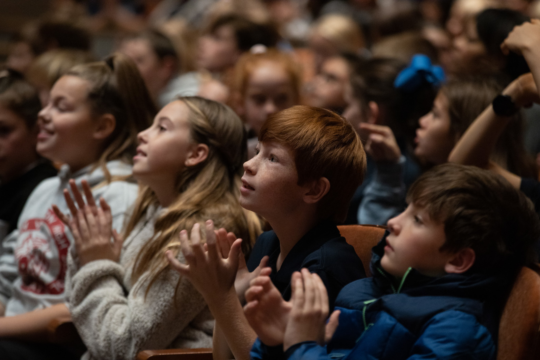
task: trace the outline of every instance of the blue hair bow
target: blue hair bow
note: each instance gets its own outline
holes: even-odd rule
[[[410,65],[399,73],[394,82],[394,86],[399,89],[406,91],[414,91],[424,80],[426,81],[434,86],[440,86],[445,80],[445,74],[443,69],[439,66],[433,66],[429,58],[426,55],[418,54],[413,56]]]

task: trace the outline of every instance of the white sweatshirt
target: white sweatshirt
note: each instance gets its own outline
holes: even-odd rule
[[[179,273],[173,270],[168,270],[157,279],[146,296],[148,271],[133,285],[131,281],[133,264],[142,247],[154,234],[154,224],[160,213],[159,208],[148,211],[124,242],[119,264],[109,260],[93,261],[79,268],[74,252],[70,252],[66,282],[68,289],[68,305],[75,325],[88,350],[82,359],[135,359],[139,351],[150,349],[179,348],[199,348],[212,346],[213,318],[202,296],[187,279],[183,278],[178,285]],[[179,259],[184,262],[183,256],[179,255]]]
[[[68,165],[63,165],[57,177],[45,180],[39,184],[29,197],[19,219],[18,228],[8,235],[4,240],[0,249],[0,302],[6,305],[6,316],[12,316],[47,307],[56,304],[65,302],[64,281],[66,275],[68,250],[73,241],[70,231],[57,217],[52,210],[52,205],[56,204],[63,213],[69,213],[62,191],[68,187],[69,180],[74,179],[79,186],[82,179],[86,179],[91,187],[98,185],[93,193],[95,199],[104,198],[112,208],[113,226],[120,233],[127,212],[137,197],[138,185],[124,181],[114,181],[109,184],[100,185],[106,179],[100,167],[89,173],[90,166],[71,175]],[[126,176],[131,174],[131,166],[119,161],[107,162],[107,168],[112,176]]]

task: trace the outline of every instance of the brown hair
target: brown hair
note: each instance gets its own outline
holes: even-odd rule
[[[80,50],[55,49],[46,52],[42,54],[33,61],[27,73],[28,80],[34,83],[45,83],[50,89],[57,80],[75,66],[95,61],[94,57],[88,52]]]
[[[374,58],[362,63],[352,75],[351,84],[354,98],[359,101],[364,112],[369,110],[368,102],[373,101],[378,105],[384,117],[384,123],[391,128],[396,137],[405,139],[408,145],[412,148],[416,130],[419,118],[428,113],[432,106],[437,90],[434,86],[425,81],[412,91],[406,92],[395,87],[394,82],[400,71],[405,68],[405,63],[396,59]]]
[[[298,174],[298,183],[301,184],[324,177],[328,179],[331,185],[329,191],[322,200],[319,207],[321,218],[330,218],[339,223],[343,221],[348,209],[349,202],[354,192],[363,180],[366,164],[365,152],[358,136],[350,124],[344,118],[329,110],[320,108],[298,105],[269,116],[263,125],[258,139],[262,142],[276,141],[292,150]]]
[[[109,182],[109,174],[106,168],[106,162],[116,159],[121,159],[128,163],[132,162],[132,157],[135,152],[138,143],[137,136],[139,132],[149,127],[156,112],[156,109],[142,78],[135,64],[127,56],[117,53],[103,61],[75,66],[65,74],[79,77],[91,83],[88,98],[95,115],[110,114],[114,116],[116,123],[113,133],[109,136],[101,156],[96,166],[101,166]]]
[[[282,66],[288,76],[296,98],[296,102],[300,102],[301,82],[302,82],[300,69],[291,56],[275,49],[268,49],[261,53],[247,53],[241,56],[234,69],[231,86],[231,90],[233,94],[232,101],[235,105],[241,102],[244,97],[247,90],[247,84],[251,75],[254,71],[261,63],[268,62],[276,63]]]
[[[266,22],[255,22],[239,14],[229,13],[218,17],[209,25],[207,33],[212,34],[216,32],[220,28],[224,26],[228,26],[232,28],[238,49],[242,52],[248,51],[255,45],[259,44],[268,47],[272,47],[276,46],[280,38],[279,34],[276,28],[273,24]]]
[[[505,261],[512,259],[520,265],[531,265],[535,263],[534,245],[540,237],[540,223],[531,201],[523,194],[511,186],[504,178],[489,171],[470,166],[447,163],[436,167],[421,175],[410,188],[407,197],[407,202],[425,210],[433,221],[443,223],[446,240],[440,250],[454,252],[471,247],[475,252],[478,263],[483,267],[500,266]]]
[[[382,39],[373,45],[372,50],[373,57],[378,58],[394,58],[404,62],[409,63],[414,55],[419,54],[423,54],[429,57],[432,63],[436,63],[438,59],[438,55],[437,50],[434,45],[429,42],[420,32],[414,31],[406,32],[389,36]]]
[[[319,35],[333,44],[338,50],[338,52],[347,52],[358,53],[365,45],[365,39],[361,27],[349,16],[338,14],[329,14],[321,17],[313,26],[311,33]]]
[[[442,94],[447,98],[450,121],[450,130],[458,139],[501,91],[504,87],[503,83],[494,76],[470,76],[466,77],[455,78],[444,85],[441,89]],[[534,160],[526,151],[523,144],[523,135],[524,119],[521,112],[515,115],[513,119],[497,142],[491,158],[505,169],[522,177],[537,177],[537,167]]]
[[[23,119],[28,129],[32,129],[36,124],[38,114],[41,109],[41,104],[36,90],[26,81],[24,79],[22,75],[12,70],[5,70],[0,72],[0,104],[13,112]]]
[[[240,189],[240,178],[243,171],[243,163],[247,157],[246,139],[247,135],[240,119],[230,108],[220,103],[198,97],[183,97],[178,100],[184,102],[189,108],[190,135],[193,142],[206,144],[209,148],[208,158],[198,165],[186,168],[179,174],[176,185],[178,197],[156,221],[154,237],[145,244],[139,253],[134,264],[132,279],[133,283],[148,271],[150,278],[147,292],[160,274],[170,268],[164,256],[165,250],[176,245],[179,232],[184,229],[190,230],[195,223],[202,223],[211,218],[217,227],[223,227],[243,239],[242,249],[246,255],[250,252],[253,243],[261,231],[261,225],[256,215],[242,208],[239,203]],[[159,206],[155,193],[147,186],[142,186],[131,217],[125,231],[125,238],[129,235],[151,206]]]
[[[48,50],[56,48],[73,49],[89,51],[91,47],[91,36],[88,30],[73,21],[60,19],[46,18],[31,23],[24,27],[15,40],[25,42],[29,45],[34,54],[38,55]]]

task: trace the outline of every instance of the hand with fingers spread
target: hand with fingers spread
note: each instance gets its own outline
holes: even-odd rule
[[[213,222],[209,220],[205,223],[206,244],[203,248],[201,241],[200,225],[196,222],[191,231],[191,235],[189,238],[186,230],[182,230],[180,234],[181,250],[186,260],[187,264],[183,264],[178,261],[170,250],[166,252],[166,256],[171,266],[180,273],[188,278],[191,282],[204,297],[208,304],[215,303],[220,301],[220,296],[226,293],[233,287],[236,274],[238,267],[239,257],[241,253],[241,239],[236,239],[232,244],[226,258],[223,258],[221,248],[218,248]],[[220,238],[223,234],[221,230],[217,232]]]
[[[401,152],[392,131],[390,127],[365,123],[360,123],[360,132],[367,134],[366,138],[368,139],[365,144],[365,151],[376,161],[397,163],[401,155]]]
[[[250,286],[245,295],[247,303],[244,308],[244,313],[250,325],[264,344],[268,346],[275,346],[283,343],[286,328],[292,306],[291,302],[286,302],[282,297],[278,289],[273,285],[269,276],[270,268],[264,268],[259,276],[252,280]]]
[[[238,268],[234,284],[237,295],[241,303],[245,303],[245,293],[249,286],[251,281],[260,275],[262,269],[265,268],[268,261],[268,255],[262,258],[258,267],[251,272],[249,272],[245,259],[244,254],[241,252],[238,259]],[[227,259],[232,245],[237,239],[234,233],[228,232],[223,228],[215,231],[216,239],[222,258]]]
[[[540,46],[540,20],[536,19],[532,19],[531,22],[526,22],[521,25],[515,27],[501,45],[501,51],[507,56],[511,51],[520,55],[524,55],[524,53]]]
[[[111,209],[105,200],[101,197],[99,207],[95,202],[90,187],[84,179],[81,183],[86,202],[77,187],[74,180],[70,180],[70,186],[74,200],[70,195],[67,189],[64,190],[64,196],[71,213],[71,218],[62,213],[57,206],[53,205],[53,210],[60,220],[66,224],[72,232],[75,242],[75,248],[78,255],[79,261],[81,267],[92,261],[106,259],[118,262],[119,260],[122,247],[123,239],[116,231],[112,229],[112,220]]]
[[[312,274],[306,269],[302,269],[301,273],[295,272],[291,280],[292,288],[292,309],[290,313],[285,333],[283,346],[285,351],[290,347],[301,342],[310,341],[315,341],[322,345],[331,338],[337,326],[337,319],[340,312],[334,312],[328,326],[325,325],[329,310],[328,295],[325,287],[320,277],[316,274]]]

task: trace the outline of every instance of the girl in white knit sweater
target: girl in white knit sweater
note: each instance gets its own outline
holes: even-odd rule
[[[68,282],[70,286],[69,306],[73,320],[89,351],[83,358],[134,359],[140,350],[173,347],[211,347],[213,320],[203,298],[187,280],[171,269],[163,255],[167,249],[173,248],[179,232],[207,219],[215,219],[217,227],[224,227],[245,239],[244,251],[250,251],[250,245],[260,231],[260,224],[255,215],[242,209],[239,204],[239,180],[246,155],[246,138],[242,122],[231,109],[219,103],[195,97],[186,97],[170,103],[158,113],[152,126],[139,134],[139,145],[134,161],[133,173],[142,185],[122,242],[122,237],[112,232],[110,224],[110,208],[103,200],[98,207],[89,196],[86,203],[75,188],[74,201],[66,194],[72,215],[71,220],[60,214],[73,230],[76,242],[68,271]],[[178,254],[180,261],[184,261],[182,255]]]

